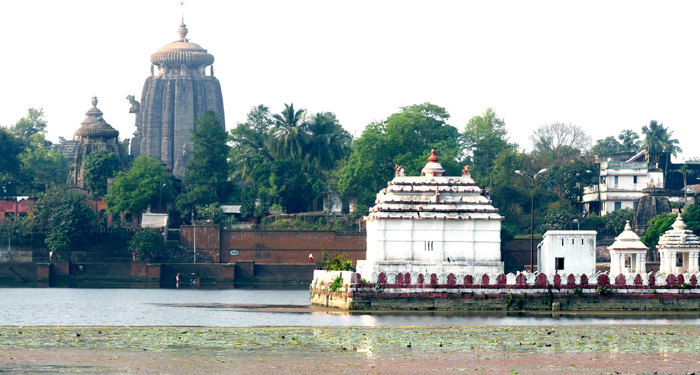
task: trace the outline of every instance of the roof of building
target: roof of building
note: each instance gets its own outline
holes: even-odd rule
[[[86,112],[86,116],[76,134],[82,137],[89,137],[93,136],[98,137],[117,137],[120,133],[103,119],[103,114],[96,106],[98,102],[97,97],[93,96],[91,101],[93,106]]]
[[[638,236],[632,229],[629,220],[626,223],[624,230],[619,236],[615,238],[615,242],[610,246],[609,245],[608,250],[618,250],[622,251],[627,250],[648,250],[648,247],[643,244],[640,240]]]
[[[427,163],[420,176],[406,176],[402,166],[396,166],[396,174],[394,179],[388,183],[388,187],[377,194],[376,205],[371,208],[366,220],[400,219],[417,220],[429,219],[436,220],[502,220],[503,218],[493,206],[487,196],[489,191],[478,188],[478,184],[471,178],[468,167],[464,167],[462,176],[443,176],[444,171],[433,149]]]
[[[660,249],[687,248],[700,248],[700,238],[691,231],[685,229],[686,225],[683,221],[681,214],[679,213],[673,225],[672,224],[673,229],[665,232],[665,234],[661,236],[658,242],[657,248]]]
[[[206,52],[208,51],[195,43],[191,43],[186,37],[188,30],[183,20],[178,29],[179,39],[165,45],[155,53],[151,55],[151,63],[158,66],[162,65],[179,67],[183,65],[191,67],[206,66],[213,64],[215,60],[213,55]]]

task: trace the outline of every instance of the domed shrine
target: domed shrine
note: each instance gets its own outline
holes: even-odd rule
[[[97,107],[98,101],[96,96],[91,98],[92,107],[86,113],[86,117],[81,124],[80,128],[74,133],[74,140],[78,142],[74,163],[71,167],[68,183],[72,187],[85,188],[83,165],[86,157],[91,153],[99,151],[105,151],[112,152],[118,155],[120,160],[124,160],[120,150],[118,139],[119,132],[106,122],[103,117],[103,113]]]
[[[401,272],[419,273],[424,275],[437,274],[465,274],[502,273],[504,268],[501,260],[500,241],[501,222],[503,218],[491,204],[487,190],[481,189],[471,177],[467,166],[463,167],[462,176],[446,176],[434,149],[420,176],[406,176],[402,166],[396,166],[395,176],[388,186],[377,194],[376,204],[365,218],[367,231],[367,245],[366,260],[357,262],[357,272],[369,280],[376,280],[378,273]]]
[[[696,273],[700,272],[699,262],[700,256],[700,238],[690,230],[686,230],[686,225],[683,220],[680,212],[673,225],[671,230],[666,231],[659,239],[657,247],[660,258],[660,272],[668,274],[681,273]],[[681,266],[678,266],[678,255],[681,254]]]
[[[144,155],[155,158],[172,167],[174,175],[179,178],[183,177],[186,163],[190,160],[192,150],[191,131],[195,129],[196,120],[207,110],[213,110],[219,117],[221,124],[225,128],[223,99],[220,82],[214,76],[214,57],[199,45],[191,42],[186,38],[188,30],[183,20],[178,29],[179,39],[164,46],[151,56],[151,75],[145,80],[140,103],[132,95],[126,96],[131,104],[130,113],[136,113],[136,129],[131,144],[131,152],[133,156]],[[208,76],[205,69],[211,67]]]
[[[610,274],[615,276],[621,274],[642,274],[646,273],[646,256],[649,248],[642,243],[639,237],[633,230],[628,219],[623,232],[619,236],[615,238],[615,242],[608,248],[610,256]],[[629,267],[625,266],[628,255],[630,260]]]

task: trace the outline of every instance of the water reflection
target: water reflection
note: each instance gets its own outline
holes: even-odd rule
[[[309,306],[309,293],[307,287],[296,285],[283,290],[273,286],[258,286],[236,287],[232,289],[230,285],[187,285],[176,288],[147,289],[115,288],[8,288],[0,289],[0,325],[30,325],[195,326],[242,327],[251,326],[437,326],[482,325],[506,326],[511,325],[593,325],[676,324],[695,325],[700,324],[700,313],[610,313],[604,314],[580,313],[452,312],[350,312]],[[270,305],[268,309],[251,309],[250,305]],[[277,306],[281,312],[273,312]]]

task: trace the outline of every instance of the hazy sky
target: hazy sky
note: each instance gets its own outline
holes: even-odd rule
[[[672,129],[685,151],[683,157],[700,156],[697,141],[700,135],[700,42],[699,1],[478,1],[230,1],[190,0],[180,7],[180,0],[102,1],[0,1],[0,29],[3,41],[0,54],[0,124],[7,126],[24,116],[28,107],[43,107],[49,124],[49,139],[71,138],[90,106],[90,97],[97,96],[106,121],[120,131],[120,137],[130,137],[135,129],[126,95],[141,96],[142,85],[150,70],[150,55],[165,44],[175,40],[183,7],[191,41],[199,44],[215,56],[215,73],[223,87],[227,129],[244,120],[249,109],[263,103],[277,113],[289,102],[314,112],[333,111],[348,130],[359,136],[367,123],[385,118],[404,106],[428,101],[446,108],[452,117],[450,123],[461,130],[469,119],[491,106],[505,121],[512,140],[529,149],[528,135],[538,126],[557,121],[582,125],[596,140],[628,128],[637,130],[654,118]]]

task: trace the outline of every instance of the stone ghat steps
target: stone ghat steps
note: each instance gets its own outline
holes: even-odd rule
[[[202,283],[208,283],[216,281],[221,282],[234,282],[234,264],[198,263],[200,264],[186,263],[165,263],[161,265],[161,283],[175,283],[177,274],[180,273],[180,283],[187,283],[191,280],[199,277]]]
[[[249,279],[241,280],[247,282],[276,283],[309,283],[312,281],[316,265],[314,264],[255,264],[254,269],[254,277]]]
[[[19,282],[35,282],[37,278],[37,266],[33,263],[24,263],[4,262],[0,264],[0,280],[5,280]]]
[[[71,263],[69,273],[71,278],[76,280],[85,279],[93,280],[97,278],[107,281],[126,281],[131,280],[131,263]]]

